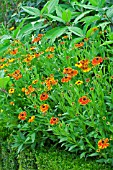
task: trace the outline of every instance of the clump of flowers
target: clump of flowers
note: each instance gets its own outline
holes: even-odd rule
[[[89,60],[87,59],[83,59],[85,60],[81,60],[77,63],[74,65],[77,66],[79,69],[80,67],[82,71],[85,72],[89,72],[91,69],[91,67],[89,67]]]
[[[22,78],[22,73],[21,75],[20,70],[16,70],[11,74],[9,75],[15,79],[16,80],[20,80],[18,79]]]

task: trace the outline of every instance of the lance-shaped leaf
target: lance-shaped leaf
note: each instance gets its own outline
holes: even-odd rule
[[[83,30],[78,27],[68,27],[68,30],[74,34],[81,37],[84,37]]]
[[[38,16],[40,16],[40,10],[38,9],[33,7],[21,6],[22,9],[26,12],[31,15]]]
[[[50,39],[51,39],[52,42],[54,42],[56,38],[60,36],[65,33],[65,32],[67,29],[67,27],[57,27],[55,28],[54,28],[50,30],[46,33],[45,38]]]
[[[53,13],[55,11],[55,7],[58,5],[59,1],[60,0],[49,0],[44,6],[41,11],[41,14],[46,13]]]
[[[68,10],[65,10],[62,14],[62,19],[66,22],[64,23],[70,22],[71,18],[71,11],[67,9]]]

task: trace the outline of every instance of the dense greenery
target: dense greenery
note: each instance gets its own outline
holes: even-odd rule
[[[3,155],[5,154],[4,145],[10,146],[12,151],[8,148],[12,154],[11,159],[15,158],[11,168],[16,169],[14,161],[18,162],[18,169],[23,165],[21,157],[25,156],[29,150],[33,151],[30,160],[35,154],[35,159],[43,170],[44,163],[41,167],[40,156],[36,150],[41,150],[45,145],[49,146],[51,144],[62,147],[66,150],[74,153],[71,155],[78,155],[86,160],[95,157],[95,161],[108,164],[113,166],[113,90],[113,52],[112,48],[113,40],[113,5],[111,1],[99,0],[81,0],[83,1],[72,0],[68,1],[52,0],[47,1],[42,0],[38,1],[6,1],[1,5],[6,7],[2,13],[7,18],[3,18],[0,28],[0,99],[0,114],[1,122],[0,122],[2,141],[6,141],[2,146]],[[75,168],[75,162],[70,166],[67,161],[66,167],[64,162],[63,167]],[[57,166],[49,162],[46,168],[50,169],[50,166]],[[10,9],[15,6],[14,10],[10,14]],[[41,155],[45,160],[46,154],[43,156]],[[60,169],[60,166],[54,170]],[[4,163],[4,155],[2,160]],[[35,165],[37,170],[37,162]],[[57,151],[54,153],[57,155]],[[86,168],[88,168],[86,163]]]
[[[68,169],[73,170],[77,169],[80,170],[86,169],[85,170],[107,170],[111,169],[111,166],[97,163],[96,162],[95,160],[88,159],[86,162],[84,159],[80,159],[74,154],[70,154],[70,153],[59,149],[55,150],[55,148],[51,146],[51,148],[50,149],[46,148],[42,150],[39,150],[38,148],[34,151],[32,151],[28,149],[21,153],[17,155],[14,150],[12,150],[9,144],[10,143],[4,143],[3,145],[2,143],[1,154],[2,152],[1,163],[0,165],[2,170],[8,170],[6,169],[13,170],[11,169],[18,170],[27,170],[25,169],[32,170],[45,170],[43,169],[50,170],[63,170],[61,169],[70,170]]]

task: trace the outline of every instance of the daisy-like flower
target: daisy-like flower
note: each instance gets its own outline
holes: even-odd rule
[[[47,55],[47,58],[50,59],[54,57],[54,54],[51,54]]]
[[[49,52],[54,52],[55,47],[49,47],[44,51]]]
[[[12,58],[7,61],[10,63],[11,63],[16,59]]]
[[[65,76],[67,77],[63,77],[61,80],[62,83],[68,82],[72,79],[71,78],[70,76]]]
[[[15,55],[17,54],[18,50],[17,48],[13,50],[10,52],[10,54]]]
[[[85,45],[84,44],[82,41],[81,43],[75,44],[75,47],[79,48]]]
[[[10,105],[13,105],[14,107],[14,102],[12,101],[11,100]]]
[[[95,57],[92,61],[92,65],[94,66],[98,65],[103,62],[103,61],[102,57],[97,57],[99,56]]]
[[[40,96],[40,100],[43,101],[48,99],[48,94],[44,92],[44,94],[43,92]]]
[[[106,139],[102,139],[98,141],[98,148],[100,149],[104,149],[108,147],[109,145],[108,141],[109,143],[109,139],[107,137]]]
[[[49,105],[47,104],[42,104],[40,107],[41,112],[45,113],[49,108]]]
[[[50,120],[50,124],[53,125],[58,123],[59,119],[58,118],[52,117]]]
[[[38,81],[39,80],[34,80],[33,79],[32,84],[36,84]]]
[[[63,73],[63,74],[67,74],[71,73],[72,69],[71,67],[67,67],[69,68],[64,68]]]
[[[89,103],[90,102],[92,101],[86,96],[82,96],[78,101],[81,105],[85,105]]]
[[[27,116],[27,113],[24,111],[22,112],[18,115],[18,119],[23,120],[25,120]]]
[[[10,88],[9,91],[10,94],[13,94],[15,90],[14,88]]]
[[[68,72],[68,76],[73,77],[77,75],[78,73],[78,71],[76,70],[72,70],[69,74]]]
[[[74,83],[77,85],[79,85],[83,84],[83,81],[79,80]]]
[[[28,88],[29,92],[31,93],[35,91],[35,87],[34,89],[31,84]]]
[[[77,66],[79,68],[83,67],[82,66],[82,63],[78,62],[74,65]]]
[[[35,116],[31,116],[31,118],[27,121],[29,122],[33,122],[35,118]]]

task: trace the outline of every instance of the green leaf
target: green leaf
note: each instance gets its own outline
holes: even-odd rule
[[[73,33],[78,36],[83,37],[84,37],[83,30],[78,27],[68,27],[69,31]]]
[[[88,10],[90,11],[86,11],[81,14],[75,19],[73,23],[76,24],[77,24],[80,19],[84,17],[84,16],[92,11],[93,10]]]
[[[80,158],[81,160],[84,156],[85,158],[86,152],[84,152],[80,154]]]
[[[12,32],[13,34],[13,38],[19,37],[18,36],[18,35],[20,31],[20,30],[23,26],[23,25],[26,20],[26,18],[24,18],[17,28]]]
[[[83,22],[84,21],[86,23],[91,23],[96,21],[100,19],[100,17],[98,16],[89,16],[85,17],[81,20],[79,20]]]
[[[106,13],[107,16],[111,21],[113,24],[113,6],[107,10]]]
[[[24,26],[20,31],[18,35],[19,38],[21,38],[25,36],[26,35],[30,34],[32,31],[43,28],[42,24],[44,23],[42,22],[38,22],[41,20],[39,20],[35,22],[32,22]]]
[[[5,40],[13,38],[9,35],[3,35],[1,38],[0,42],[3,43],[4,43]]]
[[[31,15],[33,15],[37,17],[38,16],[40,16],[40,10],[36,8],[32,7],[22,6],[20,7],[26,12]]]
[[[86,9],[90,9],[95,11],[99,11],[100,9],[97,7],[90,5],[86,5],[77,3],[77,5]]]
[[[10,80],[10,77],[6,76],[8,77],[0,78],[0,88],[1,88],[5,89],[6,87],[6,86]]]
[[[32,142],[33,143],[34,143],[36,134],[34,132],[31,136]]]
[[[73,38],[70,44],[70,48],[71,48],[75,45],[74,44],[81,42],[84,38],[75,38],[74,40]]]
[[[49,0],[44,6],[41,11],[41,14],[45,13],[49,13],[49,14],[54,12],[55,11],[55,7],[58,5],[59,1],[60,0]]]
[[[53,19],[53,21],[63,22],[64,24],[64,21],[60,18],[56,16],[50,15],[52,14],[48,14],[45,16],[51,17],[49,18]]]
[[[68,151],[70,151],[74,149],[77,145],[71,145],[73,146],[69,147]]]
[[[98,153],[93,153],[89,155],[90,157],[97,156],[100,154]]]
[[[101,22],[98,26],[99,28],[100,26],[103,32],[105,28],[109,23],[110,25],[110,22],[104,22],[102,24]]]
[[[113,44],[113,41],[105,41],[104,43],[99,46],[101,46],[106,45]]]
[[[98,5],[98,1],[100,0],[90,0],[88,1],[92,4],[90,5],[97,6]]]
[[[0,44],[0,54],[1,54],[5,51],[7,50],[10,45],[10,40],[4,40],[6,41],[2,44]]]
[[[92,28],[91,28],[87,31],[86,36],[86,38],[88,38],[94,33],[93,29],[98,27],[94,27]]]
[[[71,15],[72,15],[70,10],[66,9],[68,10],[65,10],[62,14],[62,19],[67,23],[68,21],[69,23],[71,19]]]
[[[57,16],[59,16],[61,18],[62,17],[63,9],[58,5],[59,6],[55,6],[57,7],[55,8]]]
[[[68,27],[58,27],[54,28],[50,30],[46,33],[45,38],[51,39],[52,42],[54,42],[56,38],[60,36],[65,33],[65,32],[67,28]]]

